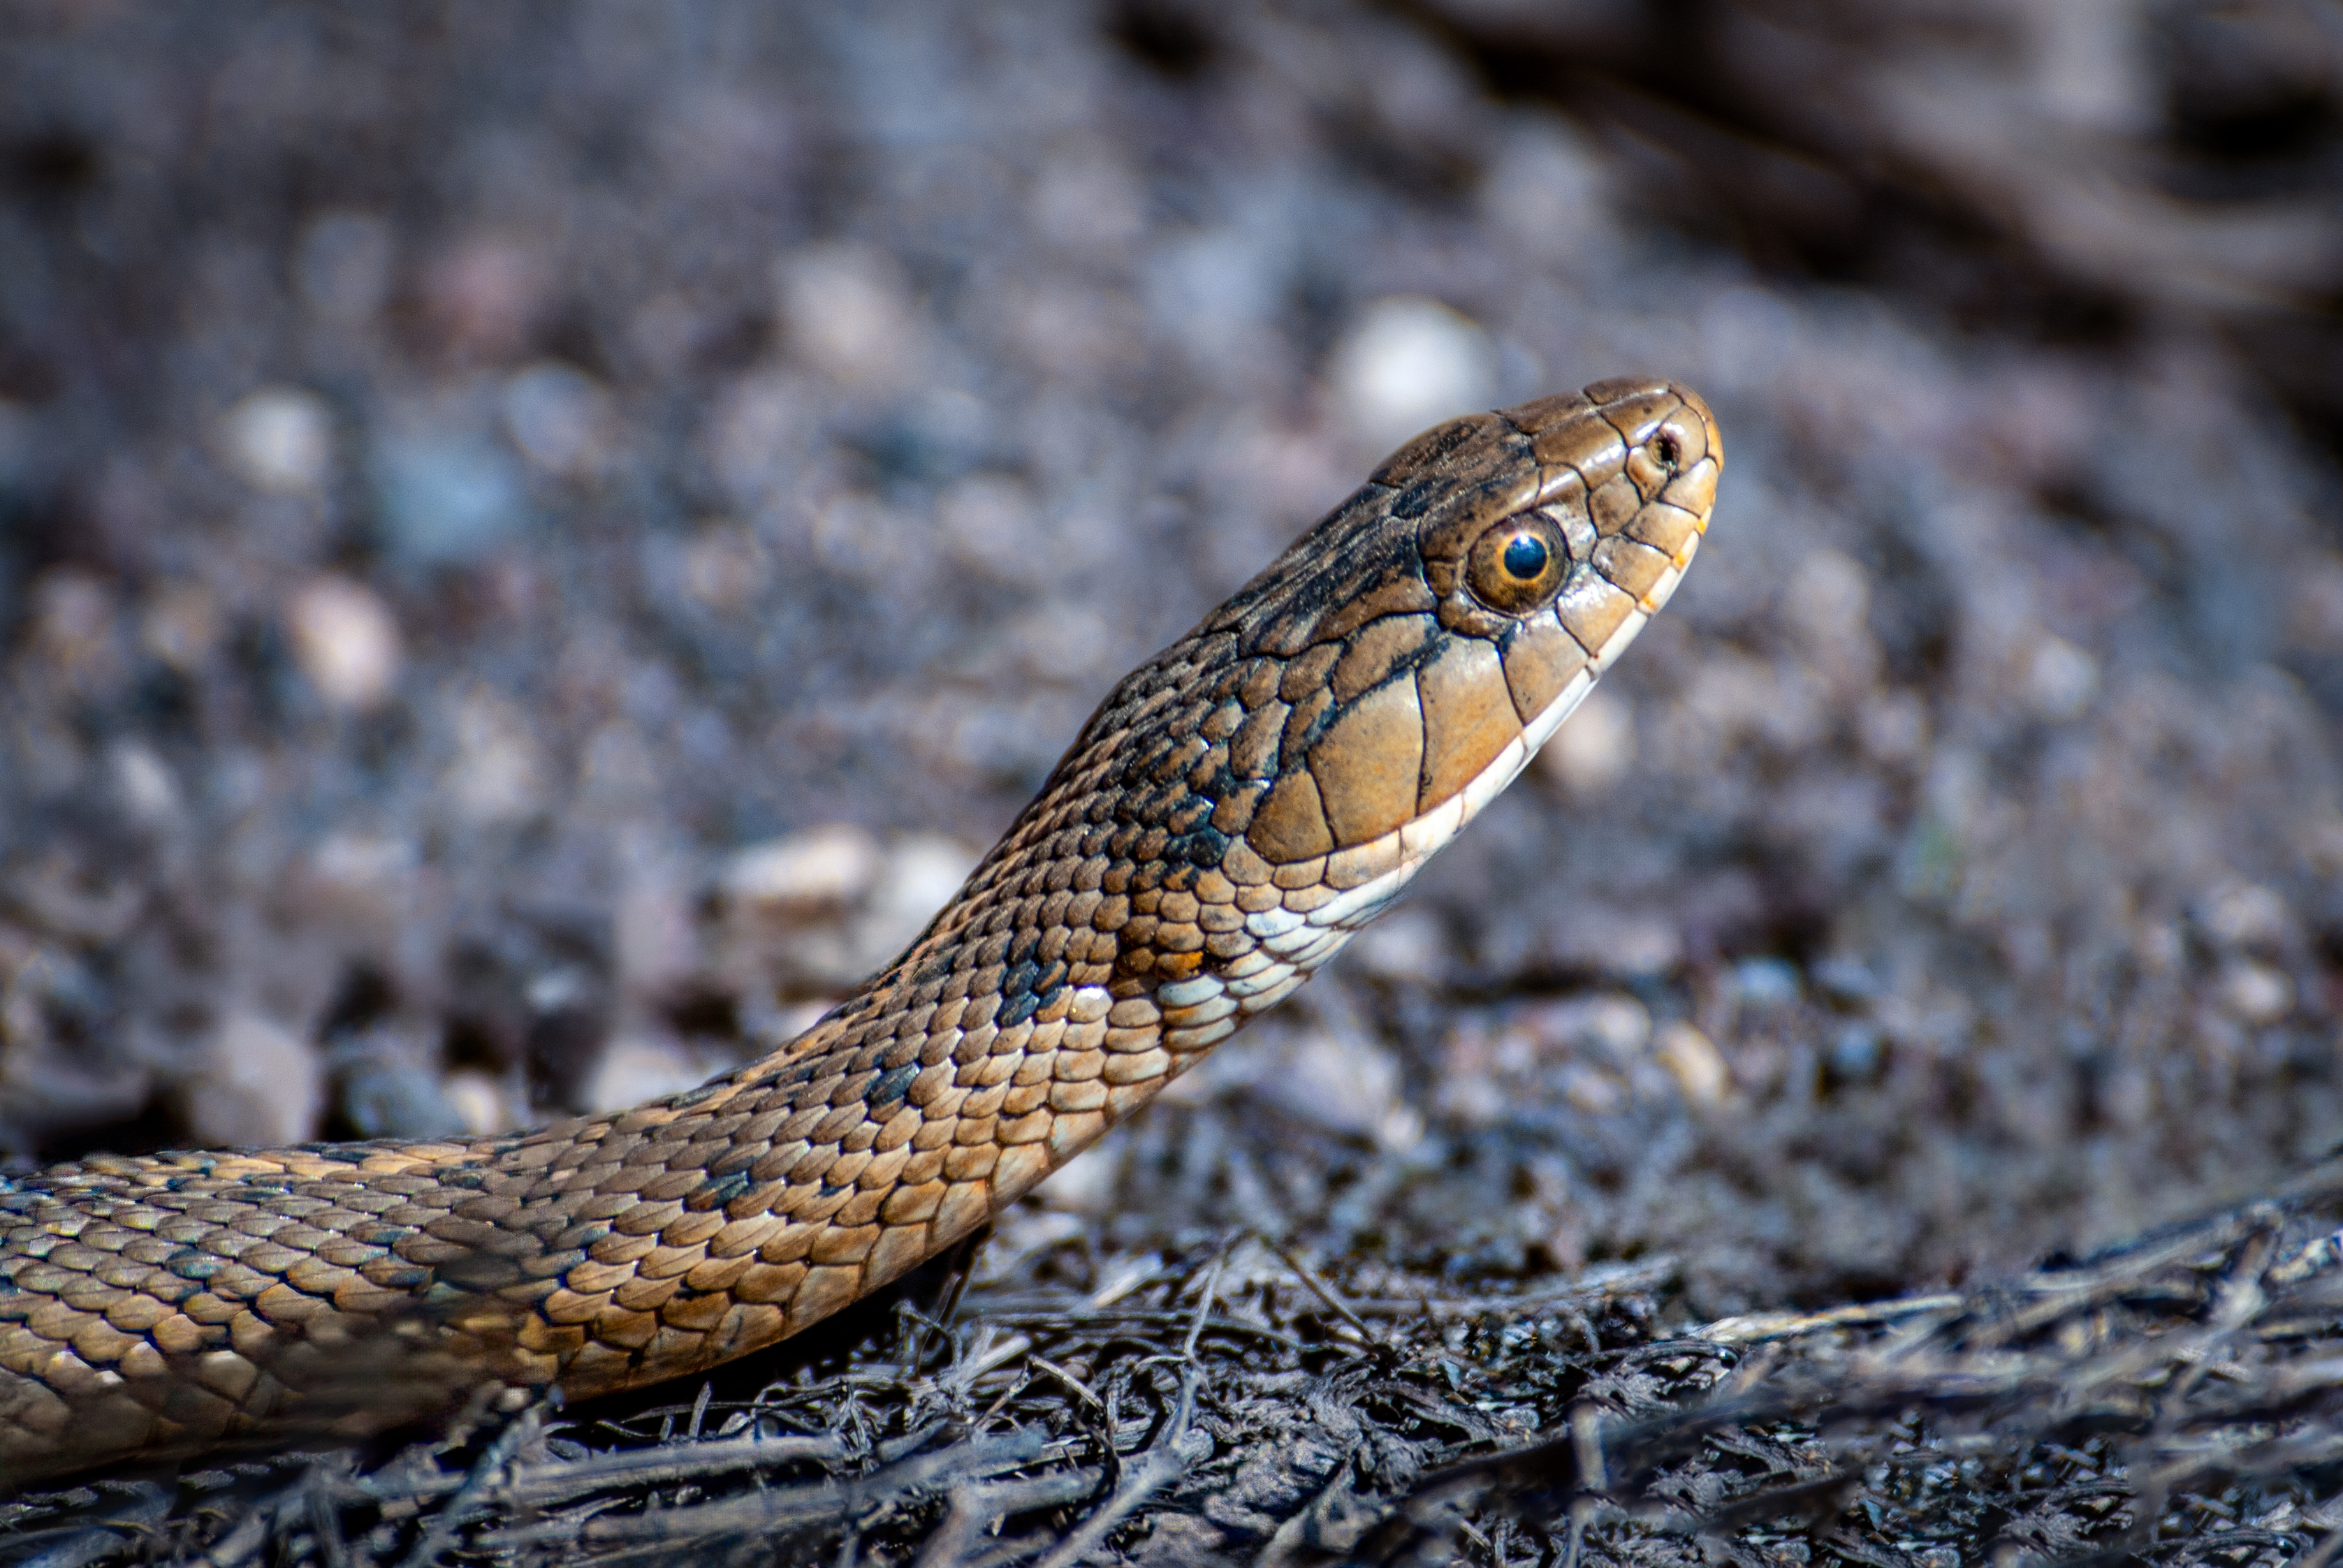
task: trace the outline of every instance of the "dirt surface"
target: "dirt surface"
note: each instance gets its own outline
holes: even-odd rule
[[[2329,5],[1513,5],[692,6],[0,5],[0,1170],[106,1150],[500,1129],[680,1088],[786,1039],[925,921],[1120,673],[1189,625],[1423,423],[1633,368],[1684,377],[1710,397],[1731,453],[1716,526],[1675,604],[1540,762],[1333,969],[1006,1221],[946,1333],[881,1302],[804,1345],[628,1409],[478,1417],[437,1448],[117,1478],[0,1506],[0,1559],[371,1563],[776,1552],[840,1562],[1674,1561],[2273,1561],[2335,1544],[2333,1190],[2318,1161],[2343,1139],[2343,25]],[[1789,1316],[1890,1300],[1936,1303],[1795,1326]],[[2206,1213],[2181,1241],[2076,1260]]]

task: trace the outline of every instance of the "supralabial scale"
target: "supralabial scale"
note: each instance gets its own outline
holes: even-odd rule
[[[0,1181],[0,1477],[15,1483],[116,1461],[292,1432],[354,1437],[482,1389],[560,1386],[573,1399],[670,1379],[766,1347],[847,1306],[975,1231],[1322,966],[1510,780],[1666,601],[1703,538],[1722,464],[1719,433],[1702,399],[1672,381],[1632,377],[1451,422],[1418,437],[1199,627],[1115,686],[1035,798],[913,946],[798,1039],[737,1071],[632,1110],[499,1137],[90,1159]]]

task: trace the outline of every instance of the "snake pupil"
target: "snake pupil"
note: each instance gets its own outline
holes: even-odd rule
[[[1534,535],[1524,534],[1515,538],[1507,544],[1502,558],[1503,567],[1508,574],[1519,580],[1527,581],[1535,579],[1546,568],[1549,553],[1544,542]]]

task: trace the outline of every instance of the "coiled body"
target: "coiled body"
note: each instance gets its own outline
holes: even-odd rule
[[[1322,965],[1511,779],[1668,597],[1704,530],[1723,457],[1714,421],[1694,394],[1663,380],[1618,380],[1427,431],[1198,628],[1114,688],[1031,804],[914,945],[796,1041],[708,1085],[626,1111],[491,1140],[92,1159],[0,1183],[0,1476],[23,1482],[129,1455],[199,1447],[305,1419],[346,1432],[390,1424],[469,1386],[558,1384],[580,1397],[685,1374],[776,1342],[845,1306],[977,1229]]]

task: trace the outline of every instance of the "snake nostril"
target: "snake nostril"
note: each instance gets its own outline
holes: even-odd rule
[[[1674,470],[1679,467],[1681,458],[1681,446],[1674,432],[1662,431],[1654,441],[1654,456],[1664,467]]]

